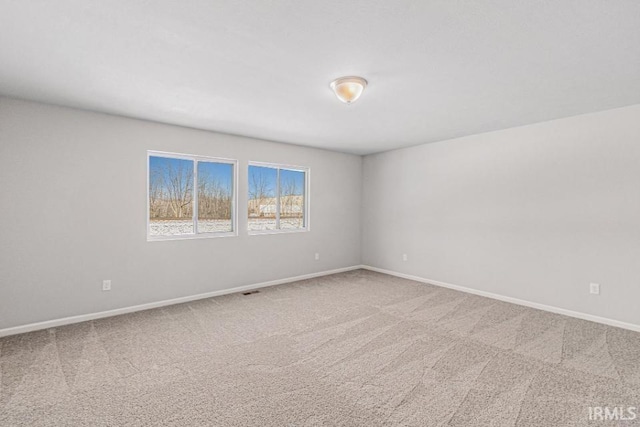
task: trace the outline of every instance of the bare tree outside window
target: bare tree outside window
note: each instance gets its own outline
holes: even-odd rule
[[[281,229],[297,229],[304,228],[304,213],[305,211],[304,202],[305,172],[282,169],[280,173],[280,225]]]
[[[209,161],[195,155],[193,159],[158,155],[149,155],[149,228],[148,232],[150,237],[193,235],[205,233],[226,233],[233,232],[235,228],[233,221],[234,213],[234,163]],[[197,203],[197,215],[193,214]]]
[[[306,170],[296,170],[272,166],[250,165],[248,177],[249,184],[248,217],[248,225],[249,231],[288,230],[302,229],[306,228],[306,208],[305,204]]]
[[[158,157],[151,156],[149,160],[149,195],[150,219],[152,226],[152,234],[161,235],[175,235],[193,233],[193,184],[194,162],[190,160]]]
[[[248,224],[249,230],[272,230],[276,229],[276,211],[277,169],[255,166],[249,166],[249,177]]]
[[[229,232],[233,231],[232,217],[233,213],[233,165],[227,164],[208,162],[198,162],[198,232]]]

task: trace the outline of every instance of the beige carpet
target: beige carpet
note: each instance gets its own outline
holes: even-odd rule
[[[589,421],[589,407],[640,406],[640,334],[380,274],[361,270],[263,289],[254,295],[237,294],[0,339],[0,426],[150,426],[154,425],[261,426],[514,426],[635,425],[631,422]]]

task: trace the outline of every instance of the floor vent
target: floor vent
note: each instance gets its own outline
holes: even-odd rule
[[[244,292],[243,295],[248,295],[255,294],[261,292],[258,290],[254,290],[252,291]]]

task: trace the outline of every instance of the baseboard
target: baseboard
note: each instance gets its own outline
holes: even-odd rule
[[[2,329],[0,329],[0,337],[46,329],[108,317],[182,303],[229,294],[282,284],[334,274],[360,269],[363,266],[358,265],[348,267],[314,273],[248,285],[227,289],[171,299],[104,311],[62,318]]]
[[[46,329],[139,311],[224,295],[303,280],[360,269],[364,269],[419,282],[430,284],[472,294],[559,314],[634,331],[640,332],[640,325],[633,324],[561,308],[478,290],[466,287],[447,283],[366,265],[358,265],[314,273],[264,282],[211,292],[149,303],[105,311],[80,315],[0,329],[0,337]]]
[[[580,319],[594,322],[630,330],[640,332],[640,325],[629,323],[570,310],[538,303],[528,301],[474,289],[466,287],[420,277],[366,265],[362,265],[360,268],[368,270],[390,275],[415,281],[434,285],[489,298],[524,306]]]

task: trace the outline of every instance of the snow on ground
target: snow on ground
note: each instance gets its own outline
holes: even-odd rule
[[[194,232],[193,221],[189,220],[150,220],[150,236],[159,236],[193,234]],[[198,229],[199,233],[232,232],[232,225],[230,220],[198,220]],[[259,231],[274,230],[276,226],[276,219],[258,218],[250,218],[248,221],[248,227],[249,231]],[[280,220],[281,229],[293,230],[304,227],[302,218],[284,218]]]
[[[257,218],[250,218],[248,221],[248,227],[249,231],[255,231],[276,230],[276,223],[275,219]],[[303,222],[302,218],[282,218],[280,221],[280,225],[281,229],[286,229],[290,230],[302,228],[303,226]]]

